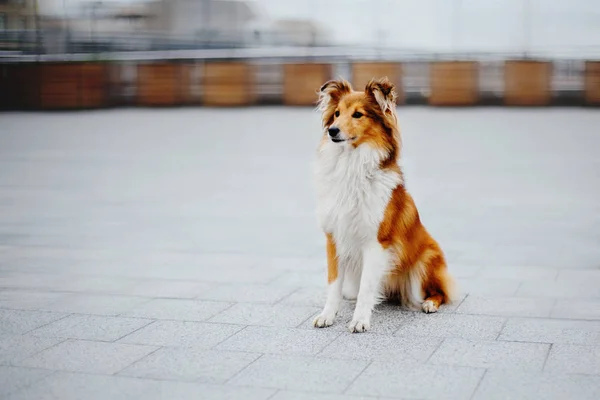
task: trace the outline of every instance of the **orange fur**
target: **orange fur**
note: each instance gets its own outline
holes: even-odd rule
[[[327,249],[326,247],[327,254],[328,276],[328,283],[331,283],[337,279],[338,275],[337,257],[335,245],[333,238],[331,234],[326,234],[327,242]]]

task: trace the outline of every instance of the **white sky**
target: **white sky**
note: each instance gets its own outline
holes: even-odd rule
[[[313,19],[327,26],[336,41],[342,43],[371,44],[377,43],[397,47],[424,49],[453,49],[471,50],[480,49],[503,51],[520,50],[527,40],[536,48],[574,48],[584,46],[600,48],[600,0],[254,0],[270,18],[306,18]],[[60,13],[64,11],[63,3],[69,8],[88,0],[40,0],[46,10]],[[523,22],[524,4],[529,4],[531,18],[526,26]]]

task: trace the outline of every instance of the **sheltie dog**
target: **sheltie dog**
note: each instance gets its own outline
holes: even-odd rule
[[[397,119],[395,86],[386,78],[369,81],[364,91],[354,91],[348,82],[341,79],[326,82],[319,90],[318,110],[322,112],[323,135],[317,152],[316,175],[319,223],[326,236],[328,280],[327,298],[323,310],[314,320],[314,327],[327,327],[333,324],[343,297],[357,300],[353,317],[348,327],[351,332],[363,332],[370,329],[372,311],[379,302],[385,299],[399,302],[409,308],[419,308],[426,313],[436,312],[441,305],[452,301],[453,282],[448,272],[445,257],[440,247],[421,223],[415,203],[405,188],[402,171],[398,164],[401,148],[401,140]]]

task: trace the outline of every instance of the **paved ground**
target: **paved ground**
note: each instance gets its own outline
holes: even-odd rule
[[[66,114],[0,114],[0,399],[313,399],[401,398],[406,399],[600,399],[600,111],[561,109],[530,110],[402,108],[400,112],[405,140],[404,162],[408,186],[417,201],[425,224],[444,247],[463,294],[459,302],[434,315],[407,312],[386,304],[378,308],[371,333],[352,335],[345,330],[353,305],[346,304],[336,326],[316,331],[309,323],[323,304],[325,284],[324,241],[315,221],[311,163],[318,140],[318,116],[307,109],[253,108],[236,110],[183,109],[177,110],[124,110]]]

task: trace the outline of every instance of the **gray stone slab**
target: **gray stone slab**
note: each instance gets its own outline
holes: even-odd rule
[[[258,358],[261,354],[207,350],[201,350],[186,348],[162,348],[137,362],[120,372],[120,375],[144,378],[164,379],[184,381],[196,381],[206,383],[223,383]]]
[[[132,345],[126,344],[72,340],[68,340],[16,363],[20,366],[53,370],[107,374],[114,374],[136,361],[158,349],[152,346]]]
[[[281,286],[253,284],[222,284],[197,294],[197,299],[204,299],[231,302],[256,303],[275,303],[285,298],[298,289],[297,288],[288,286]]]
[[[304,287],[296,290],[288,296],[284,298],[281,302],[282,304],[301,305],[320,307],[324,306],[326,299],[326,289],[323,285],[323,287]]]
[[[152,320],[136,318],[129,318],[98,316],[73,314],[32,331],[33,335],[45,337],[54,337],[76,339],[100,341],[115,341],[151,323]]]
[[[67,314],[52,312],[14,310],[4,309],[0,309],[0,335],[17,334],[22,334],[33,330],[51,322],[64,318]]]
[[[508,279],[520,281],[526,281],[530,280],[539,281],[545,280],[548,281],[554,281],[558,275],[559,270],[556,268],[545,266],[514,266],[506,265],[508,266],[496,267],[484,267],[479,271],[477,275],[480,278],[497,279]]]
[[[0,308],[27,310],[37,310],[49,304],[67,296],[69,294],[54,292],[48,292],[29,290],[2,290],[0,293]]]
[[[481,265],[474,264],[474,265],[456,263],[452,263],[448,265],[448,269],[451,275],[456,279],[469,278],[475,278],[481,269]]]
[[[210,290],[214,285],[206,282],[182,281],[161,279],[146,279],[137,281],[127,290],[121,294],[154,298],[171,298],[192,299],[205,292]]]
[[[597,345],[600,341],[600,322],[596,321],[583,321],[540,319],[528,319],[516,318],[509,320],[499,336],[498,340],[549,343],[578,344],[591,345]]]
[[[243,326],[223,324],[216,324],[185,321],[157,321],[119,340],[120,343],[144,344],[146,345],[163,346],[196,347],[195,348],[207,349],[212,347],[241,330]]]
[[[551,318],[577,319],[588,320],[600,320],[600,299],[586,299],[584,300],[557,300],[552,310],[551,314]]]
[[[23,335],[0,335],[0,364],[10,364],[30,356],[55,345],[63,341],[64,340],[60,338],[44,337],[40,337],[29,334]]]
[[[315,307],[294,306],[284,305],[252,304],[237,304],[210,319],[210,322],[221,323],[227,323],[243,325],[275,326],[284,327],[296,327],[320,310]]]
[[[146,298],[129,296],[100,295],[74,294],[65,298],[61,299],[46,306],[42,309],[67,313],[75,313],[114,316],[124,313],[150,300]]]
[[[310,393],[314,392],[329,393],[342,393],[345,389],[361,372],[367,365],[367,361],[355,360],[351,362],[322,358],[295,356],[271,355],[265,355],[249,366],[228,382],[232,385],[239,386],[261,387],[301,391]]]
[[[468,296],[456,310],[457,313],[470,314],[477,314],[499,316],[543,317],[549,317],[554,301],[549,299],[537,299],[513,297],[497,298],[489,298],[478,296]]]
[[[523,283],[517,292],[517,296],[543,298],[550,298],[577,299],[581,297],[582,293],[585,293],[586,298],[592,298],[596,300],[600,299],[600,288],[599,281],[591,280],[584,281],[574,280],[562,279],[553,282],[543,281],[544,282],[532,281],[528,281]]]
[[[414,364],[426,361],[442,342],[442,338],[411,336],[397,337],[367,333],[358,335],[347,332],[341,335],[320,352],[318,356],[333,358],[378,360],[382,359],[391,360],[408,364]]]
[[[276,279],[270,282],[271,285],[276,286],[308,287],[317,287],[325,289],[327,282],[326,270],[321,271],[288,271],[282,274]]]
[[[441,364],[492,369],[503,369],[533,371],[541,371],[549,351],[550,345],[538,343],[529,343],[474,340],[453,339],[446,339],[430,358],[429,363],[437,365]]]
[[[0,398],[6,398],[9,394],[14,393],[27,387],[39,381],[53,372],[48,370],[26,368],[10,366],[0,366]]]
[[[230,307],[232,303],[209,301],[203,301],[183,299],[155,299],[136,307],[122,315],[122,316],[170,320],[193,321],[204,321],[224,310]]]
[[[516,292],[520,285],[521,281],[511,279],[499,278],[465,278],[460,279],[458,289],[460,293],[476,296],[489,297],[506,297],[513,296]]]
[[[597,346],[592,346],[571,345],[563,344],[554,344],[552,348],[545,367],[545,371],[553,373],[582,374],[589,374],[600,375],[600,341]]]
[[[567,399],[588,400],[597,400],[600,396],[600,377],[596,376],[574,375],[509,371],[497,370],[490,370],[485,375],[473,398],[475,400],[504,400],[508,399],[531,400],[563,400]]]
[[[274,389],[233,387],[198,383],[161,381],[123,377],[59,372],[9,397],[9,400],[107,400],[155,400],[188,399],[232,400],[266,400],[275,393]]]
[[[340,334],[340,332],[324,329],[316,329],[312,330],[274,327],[261,327],[249,326],[218,345],[216,349],[222,350],[254,352],[259,353],[288,354],[311,355],[317,354],[328,344]]]
[[[368,366],[364,372],[351,384],[346,393],[354,395],[377,396],[393,397],[400,396],[408,398],[431,399],[469,399],[473,393],[485,371],[480,369],[464,367],[427,365],[408,365],[397,364],[386,362],[375,362]]]
[[[429,314],[415,313],[413,318],[409,319],[401,324],[395,335],[422,337],[435,337],[492,340],[496,338],[500,332],[506,320],[504,317],[498,317],[479,315],[445,314]]]
[[[271,398],[268,400],[304,400],[308,398],[312,400],[372,400],[376,399],[381,400],[385,400],[388,398],[365,396],[353,396],[345,394],[344,395],[338,394],[332,394],[312,393],[292,391],[280,390]],[[393,398],[397,400],[403,400],[398,397]]]

